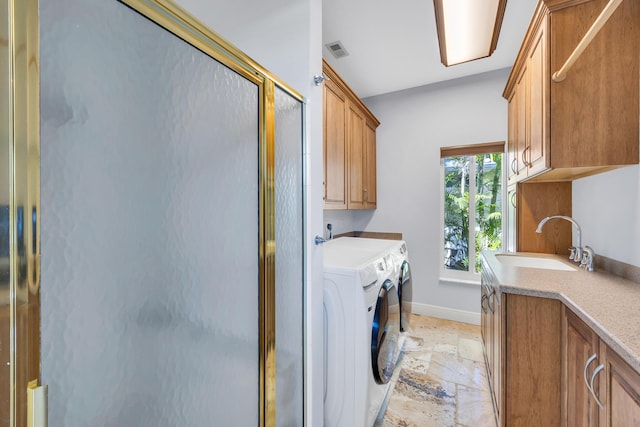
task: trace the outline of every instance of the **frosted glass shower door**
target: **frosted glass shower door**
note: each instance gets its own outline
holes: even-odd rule
[[[259,422],[259,143],[259,86],[115,0],[54,0],[40,2],[41,46],[42,354],[42,380],[49,385],[49,425],[70,427],[83,426],[256,426]]]
[[[275,94],[275,176],[276,196],[275,200],[276,262],[276,394],[277,398],[276,413],[276,426],[281,427],[298,427],[303,425],[303,282],[303,192],[302,149],[303,145],[302,124],[302,103],[276,87]]]

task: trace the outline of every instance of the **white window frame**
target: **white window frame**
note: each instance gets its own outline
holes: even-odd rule
[[[475,249],[475,203],[471,203],[469,207],[469,249],[468,253],[470,262],[470,271],[451,270],[444,267],[444,211],[445,205],[444,201],[445,193],[445,166],[444,162],[445,158],[440,158],[440,197],[439,201],[440,205],[439,262],[439,277],[441,282],[474,284],[479,286],[481,274],[475,272],[473,267],[476,254]],[[501,225],[502,241],[501,248],[505,251],[507,227],[506,229],[507,210],[506,201],[507,193],[507,180],[506,171],[504,167],[505,163],[506,153],[501,156],[502,166],[501,170],[502,174],[501,193],[503,203],[501,207],[502,219]],[[476,192],[475,179],[476,167],[475,162],[470,162],[469,172],[471,177],[473,173],[474,180],[470,179],[469,200],[475,200]],[[460,156],[474,157],[475,155],[463,155]],[[470,185],[473,181],[474,185]]]

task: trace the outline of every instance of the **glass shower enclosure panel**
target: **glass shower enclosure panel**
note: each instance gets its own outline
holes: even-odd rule
[[[11,328],[10,283],[10,171],[10,103],[9,86],[10,76],[9,43],[1,43],[0,48],[0,427],[8,427],[10,422],[10,406],[11,374],[10,369],[11,355],[10,332]],[[0,39],[10,41],[8,21],[8,5],[4,1],[0,7]]]
[[[298,427],[303,425],[303,291],[304,287],[303,248],[304,225],[303,220],[303,180],[302,159],[303,137],[302,130],[303,116],[302,103],[276,86],[275,93],[275,179],[276,282],[276,426],[281,427]]]
[[[41,41],[42,361],[42,382],[49,385],[49,426],[256,426],[259,420],[259,86],[118,2],[99,0],[58,0],[40,2]]]

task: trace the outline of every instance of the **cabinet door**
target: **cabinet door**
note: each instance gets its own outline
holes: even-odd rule
[[[365,121],[364,116],[360,110],[351,104],[349,104],[348,111],[348,142],[347,140],[348,154],[347,158],[348,166],[348,194],[347,209],[365,209],[364,182],[364,168],[365,160],[364,145]]]
[[[567,308],[563,306],[563,325],[562,382],[562,400],[563,427],[598,427],[598,407],[585,383],[585,375],[589,378],[599,363],[597,358],[598,346],[598,338],[596,334]]]
[[[634,370],[610,348],[601,342],[601,353],[605,362],[605,368],[600,374],[600,399],[605,407],[601,409],[600,426],[605,427],[635,427],[640,425],[640,374]]]
[[[545,33],[545,20],[540,27],[534,41],[533,46],[529,54],[527,67],[529,96],[528,102],[529,120],[529,136],[524,155],[528,169],[527,176],[533,176],[547,169],[549,163],[547,157],[549,139],[547,135],[547,86],[547,65]]]
[[[509,252],[515,252],[517,248],[516,244],[517,232],[517,187],[515,184],[509,186],[507,192],[507,222],[506,226],[507,230],[507,237],[506,250]]]
[[[481,335],[487,367],[490,372],[491,368],[489,366],[489,347],[491,343],[489,340],[488,332],[490,316],[489,315],[489,300],[491,279],[490,274],[490,270],[483,257],[481,276]]]
[[[494,298],[495,289],[489,283],[489,287],[486,289],[487,295],[487,313],[485,327],[486,327],[485,334],[486,332],[485,338],[486,342],[485,347],[485,352],[487,360],[487,368],[489,376],[489,381],[492,383],[495,366],[494,363],[494,332],[495,334],[494,325],[494,318],[493,314]]]
[[[347,209],[345,172],[346,160],[346,144],[347,104],[344,96],[340,89],[333,85],[331,81],[325,81],[324,88],[323,108],[324,112],[324,144],[323,148],[324,164],[324,192],[323,196],[325,209]]]
[[[365,207],[368,209],[375,209],[377,202],[377,181],[376,158],[376,129],[368,121],[364,129],[365,133],[365,184],[364,189]]]
[[[492,335],[493,341],[492,348],[493,368],[491,378],[492,389],[495,406],[496,415],[499,420],[501,415],[502,393],[502,367],[504,366],[503,359],[503,347],[502,342],[503,333],[502,329],[503,323],[503,313],[501,301],[503,294],[494,290],[492,309],[493,307],[492,318],[493,318],[492,325],[493,330]]]
[[[507,155],[508,183],[511,184],[517,182],[518,176],[517,174],[518,170],[518,140],[517,142],[518,135],[517,131],[518,119],[518,111],[517,107],[518,99],[518,92],[514,90],[508,101],[508,128]]]
[[[537,174],[545,170],[550,166],[547,154],[549,150],[547,102],[548,82],[548,64],[545,35],[546,23],[546,18],[540,26],[523,67],[518,77],[508,109],[509,119],[508,138],[509,184]]]
[[[638,119],[640,115],[639,88],[640,14],[640,1],[623,1],[572,67],[563,82],[550,82],[551,110],[551,159],[554,168],[568,168],[586,166],[602,166],[638,163],[639,133]],[[552,72],[558,71],[606,5],[608,0],[573,1],[574,6],[559,9],[551,12],[549,40]]]
[[[517,119],[516,126],[516,140],[517,174],[519,180],[527,176],[527,165],[525,162],[525,151],[529,141],[529,126],[530,122],[529,113],[529,108],[528,67],[525,65],[517,82],[515,89],[514,99],[516,112],[515,113]]]
[[[488,337],[488,327],[489,323],[488,308],[488,294],[486,291],[484,284],[483,283],[481,291],[481,337],[483,345],[485,360],[487,363],[487,367],[489,371],[490,369],[488,366],[489,359],[488,356],[488,348],[489,344]],[[484,275],[483,278],[484,281]]]
[[[557,427],[561,426],[561,343],[561,302],[556,300],[513,294],[503,294],[501,301],[505,313],[503,329],[505,346],[504,350],[504,398],[500,419],[503,426],[514,427],[528,427],[532,426]]]

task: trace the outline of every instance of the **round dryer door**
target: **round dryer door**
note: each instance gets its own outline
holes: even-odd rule
[[[371,352],[373,375],[375,381],[379,384],[384,384],[389,382],[395,368],[395,362],[397,358],[400,321],[400,311],[398,295],[396,288],[391,280],[386,280],[383,284],[379,292],[376,304],[372,329]]]
[[[404,261],[401,267],[400,279],[399,280],[398,291],[401,311],[400,328],[401,332],[408,332],[410,325],[410,318],[412,299],[412,285],[410,265],[407,261]]]

